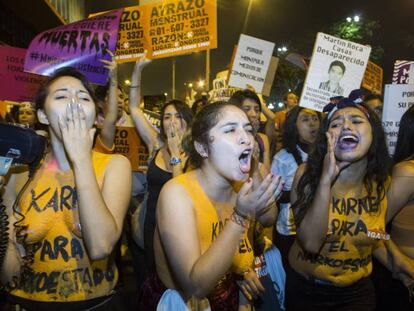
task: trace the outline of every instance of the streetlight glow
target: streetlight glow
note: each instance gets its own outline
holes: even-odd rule
[[[346,21],[350,23],[351,21],[352,23],[352,18],[350,17],[348,17],[347,16]]]
[[[125,85],[129,86],[131,84],[130,80],[126,80],[124,81]]]
[[[286,52],[287,50],[288,49],[284,46],[281,48],[283,52]]]
[[[164,94],[167,98],[168,94],[168,93],[164,93]]]
[[[355,15],[353,19],[355,23],[356,22],[359,22],[360,20],[360,16],[356,15]]]
[[[204,80],[199,80],[198,82],[198,86],[202,88],[202,86],[203,88],[205,84]]]
[[[190,88],[194,87],[193,86],[193,83],[189,83],[188,86]]]

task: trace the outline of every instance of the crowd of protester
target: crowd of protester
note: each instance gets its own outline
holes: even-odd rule
[[[140,105],[142,72],[151,62],[143,58],[134,65],[128,96],[118,82],[116,61],[103,62],[110,73],[109,83],[94,90],[82,74],[71,68],[60,69],[40,87],[34,104],[24,103],[12,110],[5,121],[25,125],[48,137],[48,148],[33,177],[22,167],[12,168],[6,176],[0,176],[3,202],[7,208],[9,241],[0,275],[3,297],[0,301],[0,310],[337,310],[413,310],[414,288],[414,187],[414,107],[408,109],[401,119],[395,155],[390,158],[381,121],[382,101],[380,96],[357,90],[346,97],[339,96],[331,99],[322,113],[298,106],[298,95],[291,91],[284,96],[285,109],[274,113],[251,87],[235,92],[227,102],[215,102],[202,98],[191,107],[177,99],[165,103],[160,112],[160,129],[151,124]],[[132,172],[130,162],[114,151],[116,127],[133,125],[150,155],[146,172]],[[119,287],[123,237],[127,239],[134,266],[137,290],[132,305],[126,306]]]

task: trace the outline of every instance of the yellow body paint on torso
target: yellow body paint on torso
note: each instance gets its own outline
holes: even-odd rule
[[[175,180],[183,186],[188,192],[193,202],[197,220],[197,225],[202,253],[206,251],[218,236],[223,229],[226,223],[230,221],[230,217],[233,211],[233,206],[218,204],[213,205],[199,184],[196,173],[190,172],[176,177]],[[253,249],[249,240],[247,231],[246,232],[233,259],[232,271],[238,274],[242,274],[246,269],[246,267],[252,267],[254,259]]]
[[[34,179],[23,194],[19,204],[21,213],[26,217],[21,224],[27,227],[27,241],[34,249],[34,262],[29,266],[32,270],[29,277],[18,288],[13,290],[11,294],[30,300],[60,302],[85,300],[104,296],[110,294],[117,283],[118,273],[114,262],[108,259],[93,261],[89,259],[82,237],[80,225],[74,176],[72,171],[60,172],[44,163],[35,175]],[[93,165],[98,183],[101,189],[103,181],[105,170],[112,156],[93,152]],[[18,192],[25,180],[20,180],[15,187]]]
[[[329,207],[329,226],[327,238],[319,254],[313,255],[305,251],[295,242],[289,254],[289,262],[294,269],[301,274],[307,277],[329,282],[337,286],[348,286],[371,274],[372,268],[372,252],[378,240],[378,234],[385,234],[385,219],[387,207],[386,197],[378,204],[375,203],[375,197],[367,197],[366,190],[359,195],[347,195],[339,197],[332,195]]]

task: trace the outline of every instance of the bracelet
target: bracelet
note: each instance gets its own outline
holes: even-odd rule
[[[130,88],[137,88],[141,86],[139,85],[134,85],[136,86],[131,85]]]
[[[242,215],[237,214],[236,210],[235,209],[230,218],[230,220],[239,225],[242,227],[246,230],[248,229],[250,224],[250,220],[246,217],[240,216]]]
[[[236,215],[245,219],[249,219],[249,216],[247,215],[243,215],[245,214],[240,213],[240,210],[239,212],[235,206],[234,208],[234,212]]]

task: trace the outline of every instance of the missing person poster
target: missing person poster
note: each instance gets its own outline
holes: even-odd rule
[[[0,100],[7,100],[19,102],[27,101],[34,102],[35,96],[41,83],[42,83],[45,77],[24,72],[24,62],[26,53],[26,49],[23,49],[4,45],[0,47],[0,81],[1,85],[0,92]]]
[[[385,85],[384,98],[384,104],[382,121],[387,140],[388,149],[390,154],[394,154],[395,149],[398,135],[399,127],[399,123],[402,116],[408,108],[414,105],[414,84],[389,84]]]
[[[395,84],[410,84],[410,78],[414,79],[414,61],[400,60],[396,60],[394,64],[393,79],[392,83]]]
[[[241,34],[239,40],[230,75],[228,85],[239,88],[244,89],[249,85],[252,86],[257,93],[262,93],[264,85],[274,48],[275,44],[271,42],[246,35]]]
[[[362,87],[368,90],[373,93],[381,95],[382,94],[383,74],[383,70],[381,67],[370,61],[369,61],[366,69],[362,83]]]
[[[370,55],[371,47],[334,37],[330,35],[322,33],[318,33],[314,47],[312,57],[302,93],[300,101],[300,106],[306,107],[318,111],[322,111],[324,107],[329,101],[330,97],[341,96],[348,96],[351,91],[360,87]]]
[[[85,75],[90,82],[103,85],[107,82],[108,75],[108,71],[100,60],[103,59],[110,60],[111,57],[107,51],[108,50],[115,52],[119,22],[122,13],[122,9],[95,16],[91,18],[55,28],[45,31],[37,35],[31,42],[25,58],[24,71],[47,76],[51,76],[56,69],[69,66],[75,67]]]

